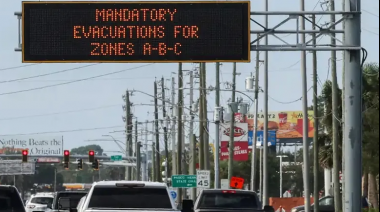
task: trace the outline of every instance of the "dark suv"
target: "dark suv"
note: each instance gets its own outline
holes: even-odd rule
[[[12,186],[4,185],[0,185],[0,211],[3,212],[25,212],[25,207],[20,195],[16,187]]]

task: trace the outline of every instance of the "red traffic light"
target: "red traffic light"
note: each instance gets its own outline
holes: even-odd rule
[[[65,156],[69,156],[70,154],[69,150],[65,150],[64,153]]]
[[[89,155],[92,156],[96,155],[95,154],[94,151],[89,151]]]
[[[27,156],[28,154],[28,150],[23,150],[22,153],[22,155]]]

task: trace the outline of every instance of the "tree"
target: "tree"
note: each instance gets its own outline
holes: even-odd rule
[[[376,209],[380,208],[379,207],[378,192],[378,188],[377,184],[376,177],[379,173],[379,65],[373,63],[364,65],[363,90],[363,132],[364,130],[363,139],[363,171],[364,175],[363,179],[367,180],[363,183],[363,195],[367,196],[367,191],[369,200]]]

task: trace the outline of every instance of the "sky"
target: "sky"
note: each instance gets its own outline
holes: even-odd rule
[[[122,108],[123,102],[122,95],[128,90],[137,90],[153,94],[153,84],[155,79],[165,78],[167,88],[171,88],[170,79],[177,76],[178,64],[173,63],[161,64],[139,64],[133,63],[111,64],[22,64],[21,53],[13,51],[18,44],[18,22],[14,12],[21,11],[21,0],[1,0],[0,11],[0,61],[0,137],[17,138],[22,134],[31,138],[40,138],[63,137],[65,150],[95,143],[101,145],[104,150],[109,152],[120,151],[119,147],[101,135],[111,135],[119,140],[124,141],[122,116],[125,114]],[[300,61],[301,52],[269,52],[269,111],[283,111],[302,110],[302,101],[297,101],[302,95]],[[363,13],[362,18],[362,45],[369,52],[367,62],[379,62],[379,0],[362,0]],[[153,119],[153,106],[143,104],[152,104],[153,97],[135,91],[131,99],[135,106],[131,109],[140,122]],[[245,79],[254,71],[256,54],[252,52],[252,63],[237,63],[237,90],[245,92]],[[325,81],[331,78],[329,64],[330,52],[318,52],[318,74],[320,83],[319,90]],[[299,11],[299,0],[269,0],[270,11]],[[222,88],[232,80],[232,63],[223,63],[221,67],[221,74]],[[215,64],[211,63],[207,65],[207,85],[215,86]],[[306,11],[327,9],[325,5],[321,7],[318,0],[306,0]],[[89,80],[54,86],[63,83],[113,72],[122,70],[127,70],[120,73]],[[308,86],[312,86],[312,57],[308,53],[307,66]],[[251,11],[264,11],[264,0],[253,0],[251,4]],[[270,16],[269,21],[270,28],[284,20],[287,16]],[[208,111],[214,111],[215,94],[211,92],[208,96]],[[339,85],[342,81],[342,64],[340,60],[343,56],[339,51],[338,56],[338,67]],[[224,106],[231,96],[231,92],[222,92],[221,101]],[[296,35],[279,35],[285,41],[295,43]],[[296,30],[296,22],[292,21],[279,29]],[[183,70],[193,70],[197,65],[189,63],[183,65]],[[321,24],[329,23],[330,16],[322,16],[319,22]],[[214,126],[210,124],[210,140],[214,139]],[[331,37],[323,36],[319,43],[328,43]],[[268,40],[270,44],[281,44],[278,40],[272,37]],[[342,0],[336,0],[336,9],[341,10]],[[260,85],[263,86],[263,66],[260,70]],[[312,101],[312,93],[308,92],[308,98],[309,106]],[[260,30],[258,26],[251,22],[251,29]],[[263,17],[253,17],[258,22],[263,23]],[[194,100],[198,98],[199,91],[195,91]],[[263,109],[263,102],[259,100],[260,109]],[[184,80],[187,84],[190,78],[186,76]],[[64,71],[58,74],[49,74],[58,71]],[[311,25],[307,23],[307,28],[311,30]],[[189,104],[187,95],[185,104]],[[212,113],[209,113],[209,119],[212,119]],[[90,141],[99,139],[103,141]],[[253,96],[252,92],[247,94]],[[39,77],[33,76],[46,75]]]

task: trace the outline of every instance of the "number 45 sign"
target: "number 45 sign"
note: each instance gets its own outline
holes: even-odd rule
[[[197,170],[197,188],[206,188],[206,189],[210,188],[210,171],[208,170]]]

